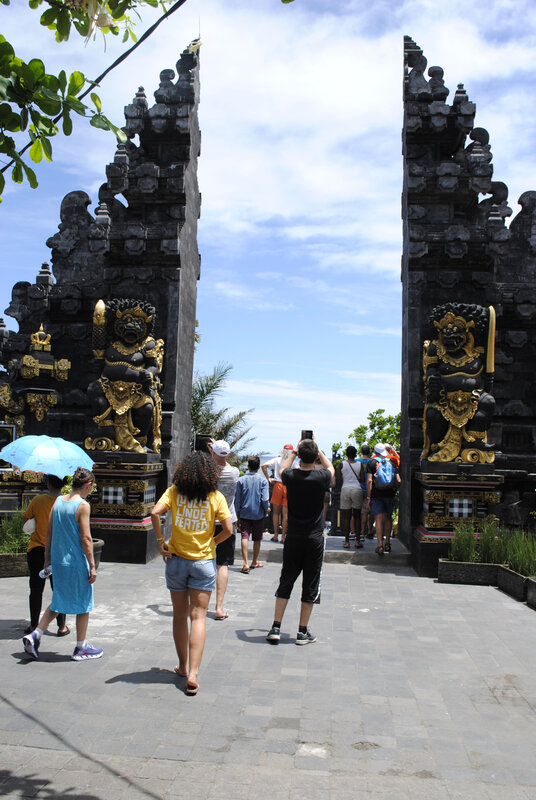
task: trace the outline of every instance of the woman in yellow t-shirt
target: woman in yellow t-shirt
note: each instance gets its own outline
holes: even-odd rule
[[[173,608],[173,635],[179,663],[174,669],[179,676],[187,678],[186,695],[196,695],[199,687],[197,680],[206,636],[206,616],[211,594],[215,586],[216,578],[215,546],[230,537],[233,532],[230,513],[224,496],[217,490],[218,474],[214,461],[204,453],[193,452],[176,465],[172,483],[156,504],[151,513],[153,528],[160,546],[160,552],[166,564],[166,584],[170,592]],[[172,533],[168,542],[164,542],[160,517],[172,510]],[[215,537],[214,532],[216,519],[222,526],[222,531]]]

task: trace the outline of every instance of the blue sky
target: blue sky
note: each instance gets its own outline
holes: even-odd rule
[[[203,137],[199,176],[203,200],[199,234],[202,268],[197,311],[201,340],[196,353],[196,368],[204,373],[223,360],[235,368],[220,403],[236,410],[252,408],[254,449],[276,453],[285,442],[296,443],[301,428],[313,428],[323,449],[342,439],[376,407],[395,414],[400,404],[400,318],[402,62],[403,34],[409,34],[423,49],[429,64],[443,66],[451,100],[458,82],[464,82],[471,100],[477,103],[476,125],[490,130],[495,179],[507,183],[514,214],[520,193],[536,187],[534,82],[536,73],[536,10],[531,3],[508,0],[436,3],[432,0],[410,0],[394,3],[383,0],[298,0],[287,6],[276,0],[190,0],[103,83],[99,92],[106,113],[117,123],[123,121],[123,108],[142,84],[151,98],[161,69],[173,67],[182,49],[202,30],[200,123]],[[40,188],[10,187],[0,208],[3,247],[0,310],[7,307],[13,282],[33,279],[50,253],[44,242],[58,230],[60,200],[69,190],[84,189],[96,200],[106,164],[113,159],[114,143],[112,136],[78,123],[72,138],[54,143],[54,162],[39,169]],[[100,38],[84,49],[78,38],[60,47],[39,27],[36,14],[14,5],[2,8],[2,33],[15,42],[24,28],[26,42],[16,49],[25,57],[40,56],[49,70],[64,65],[94,77],[118,55],[118,43],[109,41],[105,52]],[[153,18],[147,11],[140,33]]]

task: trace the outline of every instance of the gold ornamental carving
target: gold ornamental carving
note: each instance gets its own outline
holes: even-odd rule
[[[130,452],[144,453],[148,451],[160,452],[162,411],[160,374],[163,366],[163,339],[155,340],[152,334],[154,319],[154,308],[147,302],[124,299],[116,299],[106,302],[99,300],[95,307],[93,318],[93,352],[96,358],[104,361],[100,377],[87,388],[94,410],[93,421],[98,429],[86,438],[86,449],[118,449]]]
[[[57,405],[58,399],[56,394],[52,393],[43,393],[27,392],[25,396],[27,405],[30,412],[34,414],[35,418],[38,422],[42,422],[49,410],[53,407]]]
[[[436,338],[424,342],[422,363],[425,399],[423,419],[424,448],[420,459],[442,463],[453,462],[489,464],[494,463],[495,455],[487,440],[487,432],[491,423],[495,402],[489,391],[494,370],[495,313],[493,307],[447,304],[434,309],[432,322]]]

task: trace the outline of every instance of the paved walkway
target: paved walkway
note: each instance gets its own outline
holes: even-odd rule
[[[228,800],[260,797],[264,800],[366,800],[534,799],[536,795],[536,613],[493,588],[441,585],[386,557],[367,563],[326,563],[320,604],[310,622],[319,642],[296,648],[298,597],[290,601],[280,646],[269,646],[264,638],[273,616],[273,596],[279,573],[275,544],[265,549],[265,566],[244,576],[232,568],[227,599],[228,621],[214,621],[212,604],[198,697],[185,697],[184,682],[170,672],[176,662],[171,635],[171,608],[159,559],[147,565],[102,564],[96,586],[96,608],[90,624],[90,638],[106,651],[103,659],[79,664],[70,660],[75,638],[44,637],[40,662],[27,661],[20,639],[27,612],[27,579],[0,579],[1,622],[0,627],[0,796],[15,798],[71,798],[79,800],[155,799]],[[340,549],[340,540],[331,542],[333,553]]]

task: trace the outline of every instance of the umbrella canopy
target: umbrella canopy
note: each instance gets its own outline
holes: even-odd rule
[[[81,467],[91,470],[93,466],[93,461],[88,454],[77,445],[59,437],[50,437],[46,435],[27,435],[16,439],[0,450],[0,457],[22,471],[28,471],[41,472],[54,475],[60,478],[74,474],[77,468]]]

